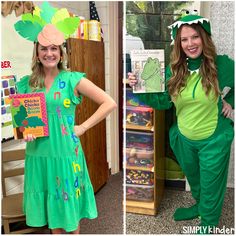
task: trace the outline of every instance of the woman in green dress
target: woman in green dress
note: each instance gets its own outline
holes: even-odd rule
[[[98,87],[87,79],[85,73],[79,72],[70,72],[65,70],[64,63],[67,58],[62,46],[65,38],[62,32],[57,29],[54,24],[46,24],[36,36],[34,47],[32,66],[32,75],[23,77],[17,84],[18,93],[22,93],[45,92],[49,131],[49,137],[44,137],[36,138],[31,134],[24,137],[27,142],[26,150],[23,209],[26,216],[26,224],[33,227],[38,227],[46,225],[50,228],[53,234],[57,234],[68,232],[75,234],[79,234],[79,223],[82,218],[87,218],[92,219],[97,217],[97,211],[93,188],[91,184],[84,156],[79,137],[92,127],[105,118],[117,105],[111,97]],[[74,125],[75,108],[77,104],[81,103],[82,95],[91,99],[99,105],[97,111],[89,118],[80,125]]]

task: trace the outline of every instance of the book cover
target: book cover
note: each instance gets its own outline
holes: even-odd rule
[[[147,93],[164,92],[165,88],[165,69],[164,54],[164,50],[162,49],[158,49],[160,50],[131,50],[131,62],[132,72],[135,73],[136,77],[138,81],[136,85],[134,86],[133,87],[133,93]]]
[[[48,122],[47,117],[46,102],[44,93],[38,92],[39,93],[20,94],[10,95],[10,100],[11,98],[10,104],[12,119],[14,135],[14,139],[23,139],[25,135],[30,134],[34,135],[37,137],[41,137],[48,136]]]

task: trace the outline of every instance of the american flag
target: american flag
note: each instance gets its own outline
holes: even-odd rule
[[[95,1],[89,1],[90,13],[90,20],[96,20],[100,22],[100,19],[95,5]],[[101,27],[101,36],[103,39],[103,31]]]

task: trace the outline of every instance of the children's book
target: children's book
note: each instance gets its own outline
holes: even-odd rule
[[[138,80],[137,84],[133,87],[133,93],[149,93],[164,92],[165,88],[165,69],[164,54],[164,50],[162,49],[158,49],[160,50],[131,50],[131,62],[132,72],[136,74],[136,79]]]
[[[10,95],[10,105],[12,117],[14,136],[15,139],[24,139],[25,135],[30,134],[35,135],[35,137],[43,137],[49,135],[48,130],[48,122],[47,117],[46,102],[44,93],[38,92],[39,93],[20,94]]]

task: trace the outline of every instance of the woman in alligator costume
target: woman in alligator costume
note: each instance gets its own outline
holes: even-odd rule
[[[166,91],[162,93],[157,93],[137,94],[140,100],[152,107],[159,110],[168,109],[174,104],[176,108],[177,123],[172,126],[170,130],[170,144],[182,169],[183,170],[190,185],[192,195],[196,202],[194,205],[188,208],[177,208],[174,214],[175,221],[193,219],[199,217],[201,220],[200,229],[207,227],[209,233],[213,227],[218,225],[222,209],[226,187],[231,145],[234,135],[232,120],[229,118],[231,114],[234,101],[234,61],[225,55],[217,55],[215,47],[211,37],[211,29],[209,20],[203,17],[195,15],[186,15],[170,26],[173,43],[173,47],[170,64],[166,69]],[[136,82],[135,75],[129,72],[129,83],[132,87]],[[222,91],[229,90],[226,96],[222,100]]]

